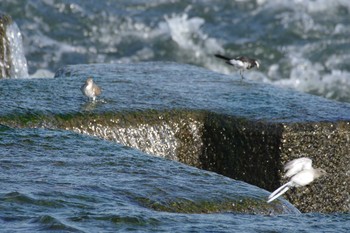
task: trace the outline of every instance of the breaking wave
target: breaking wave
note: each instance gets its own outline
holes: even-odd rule
[[[142,2],[134,0],[126,2],[107,1],[97,2],[76,1],[72,3],[61,3],[54,1],[28,1],[24,4],[18,0],[3,0],[3,8],[18,24],[23,34],[24,42],[24,49],[28,62],[29,73],[34,77],[43,76],[51,76],[58,68],[68,64],[111,63],[122,63],[161,60],[198,65],[220,73],[229,74],[238,78],[237,72],[211,55],[215,53],[222,53],[228,56],[248,55],[257,58],[261,64],[261,69],[248,72],[244,76],[248,79],[261,81],[338,100],[350,102],[349,79],[350,66],[348,62],[350,51],[350,16],[350,2],[345,0],[328,1],[324,0],[307,1],[269,0],[217,2],[211,1],[178,1],[172,2],[162,1]]]

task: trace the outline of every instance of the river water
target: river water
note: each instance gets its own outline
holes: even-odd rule
[[[238,72],[228,67],[211,55],[221,53],[230,56],[247,55],[257,58],[261,64],[261,69],[245,73],[246,78],[350,103],[349,59],[350,41],[350,2],[345,0],[290,1],[286,0],[228,1],[169,1],[109,0],[103,1],[1,0],[0,10],[12,16],[21,31],[30,77],[53,77],[57,69],[68,64],[109,63],[127,63],[145,61],[172,61],[197,65],[214,71],[238,77]],[[156,209],[157,204],[177,205],[183,201],[198,202],[229,198],[233,195],[232,187],[241,187],[246,191],[242,195],[254,192],[261,198],[269,193],[263,190],[213,173],[200,170],[172,161],[146,154],[115,143],[62,130],[42,129],[18,129],[0,126],[0,214],[1,232],[225,232],[350,232],[350,213],[312,213],[302,214],[294,213],[278,215],[253,213],[247,214],[225,211],[214,213],[187,213],[178,209]],[[1,116],[11,116],[12,107],[19,112],[30,112],[37,108],[49,112],[56,109],[41,109],[30,95],[2,102]],[[36,88],[19,80],[4,80],[2,88],[14,88],[21,95],[19,85],[29,87],[26,93]],[[71,106],[75,105],[68,99],[76,93],[72,91],[59,96]]]

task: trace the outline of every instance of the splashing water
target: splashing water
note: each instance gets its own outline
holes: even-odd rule
[[[256,80],[338,100],[350,102],[350,82],[347,77],[350,72],[349,57],[350,50],[349,29],[350,18],[349,16],[350,2],[346,0],[305,0],[279,0],[215,1],[211,0],[203,1],[140,1],[136,0],[118,1],[118,7],[113,7],[116,1],[87,1],[77,0],[72,3],[62,3],[58,1],[29,0],[26,4],[18,0],[2,0],[2,9],[18,21],[24,37],[29,73],[33,74],[40,69],[52,72],[67,64],[114,63],[125,63],[145,61],[172,61],[197,65],[218,72],[237,76],[237,71],[213,57],[213,53],[221,53],[232,57],[244,55],[256,58],[261,64],[261,69],[246,72],[245,77],[252,80]],[[42,77],[46,73],[40,72]]]
[[[183,57],[183,53],[187,53],[189,57],[192,57],[190,63],[194,63],[192,62],[195,61],[200,63],[206,67],[215,71],[218,71],[217,67],[212,65],[213,54],[224,51],[223,47],[220,44],[215,38],[211,38],[205,33],[201,29],[205,22],[204,18],[196,17],[189,18],[187,13],[180,15],[164,16],[169,30],[171,38],[179,47]]]
[[[12,78],[24,78],[28,77],[28,74],[27,61],[24,55],[22,39],[21,33],[16,23],[12,23],[7,27],[6,31],[6,35],[8,39],[10,52],[10,57],[8,61],[11,65],[9,66],[11,67],[10,76]]]

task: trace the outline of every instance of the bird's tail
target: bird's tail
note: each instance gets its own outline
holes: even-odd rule
[[[283,185],[277,189],[272,193],[269,195],[267,203],[270,203],[271,202],[283,194],[287,191],[288,191],[291,185],[291,181]]]
[[[219,54],[215,54],[215,57],[228,61],[232,59],[229,58]]]

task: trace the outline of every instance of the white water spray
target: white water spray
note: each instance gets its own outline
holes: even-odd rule
[[[12,66],[11,67],[11,78],[25,78],[29,76],[28,73],[27,61],[24,55],[22,39],[22,36],[20,31],[16,23],[13,23],[7,27],[6,34],[9,40],[11,59]]]

